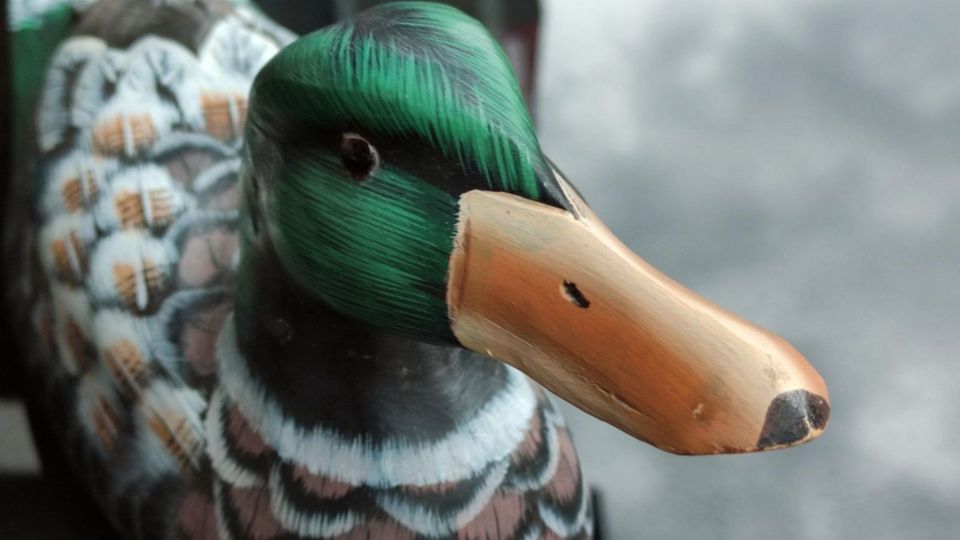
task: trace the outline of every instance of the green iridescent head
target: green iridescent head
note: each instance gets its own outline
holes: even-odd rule
[[[451,337],[445,298],[449,259],[456,231],[459,195],[472,190],[502,191],[560,207],[560,194],[550,168],[541,151],[508,59],[491,35],[478,22],[454,8],[432,3],[394,2],[366,12],[353,19],[305,36],[278,54],[260,73],[253,87],[247,133],[245,189],[251,216],[250,232],[266,235],[288,273],[324,302],[347,316],[399,332],[442,339]]]
[[[711,304],[656,271],[617,240],[542,155],[505,55],[478,23],[455,10],[434,4],[394,3],[298,41],[269,64],[256,80],[248,124],[246,253],[271,248],[283,270],[324,303],[343,314],[376,326],[416,336],[454,340],[466,349],[512,364],[583,410],[665,450],[682,454],[734,453],[779,448],[813,439],[823,431],[829,414],[826,385],[800,354],[783,340]]]

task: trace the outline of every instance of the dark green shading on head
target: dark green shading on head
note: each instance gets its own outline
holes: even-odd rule
[[[346,315],[380,327],[426,337],[451,340],[445,296],[448,264],[456,229],[459,195],[473,189],[504,191],[557,206],[565,205],[541,150],[507,58],[490,34],[476,21],[453,8],[433,3],[396,2],[370,10],[352,19],[300,39],[276,56],[259,74],[253,88],[247,134],[245,191],[253,220],[260,220],[285,270],[327,305]],[[345,169],[340,148],[345,134],[369,140],[379,156],[378,166],[363,179]]]
[[[299,160],[289,167],[273,195],[268,220],[278,233],[274,236],[279,257],[294,275],[299,276],[312,291],[340,312],[381,327],[439,338],[450,337],[446,315],[445,282],[457,211],[457,200],[432,185],[398,171],[387,169],[379,171],[375,179],[364,185],[345,181],[336,174],[343,167],[337,158],[319,155],[313,160]]]
[[[543,182],[552,180],[509,63],[500,46],[480,23],[452,7],[432,3],[394,2],[363,13],[356,18],[306,36],[285,49],[263,69],[253,90],[258,107],[251,111],[250,123],[258,129],[281,136],[293,126],[299,132],[308,127],[324,129],[357,128],[384,135],[416,136],[427,141],[444,155],[478,171],[482,184],[470,187],[507,191],[536,200],[542,199]]]

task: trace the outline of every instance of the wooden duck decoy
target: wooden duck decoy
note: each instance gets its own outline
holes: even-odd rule
[[[591,508],[571,438],[556,407],[533,379],[585,411],[660,449],[680,454],[738,453],[786,447],[813,439],[824,429],[829,411],[826,386],[811,366],[785,341],[707,302],[653,269],[616,240],[541,150],[505,56],[481,25],[455,9],[432,3],[394,2],[298,39],[255,12],[216,0],[150,1],[100,0],[89,6],[53,56],[39,100],[31,174],[17,176],[7,224],[7,262],[18,265],[8,291],[27,355],[31,399],[113,526],[131,538],[544,539],[591,537]]]

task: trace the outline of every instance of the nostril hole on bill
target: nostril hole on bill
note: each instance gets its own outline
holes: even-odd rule
[[[575,283],[564,280],[561,287],[561,292],[568,301],[577,307],[583,309],[589,308],[590,302],[582,292],[580,291]]]

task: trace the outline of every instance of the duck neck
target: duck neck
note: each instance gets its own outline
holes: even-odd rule
[[[500,363],[451,345],[430,344],[385,332],[338,314],[308,292],[283,270],[273,250],[268,247],[252,248],[247,245],[240,265],[237,303],[234,314],[236,358],[231,360],[241,364],[244,371],[279,408],[282,415],[305,428],[322,427],[345,437],[372,442],[387,441],[424,442],[443,438],[508,389],[514,376]]]

